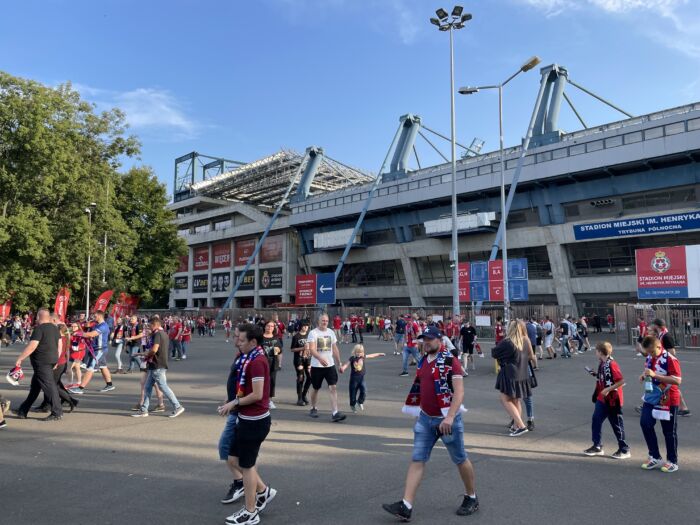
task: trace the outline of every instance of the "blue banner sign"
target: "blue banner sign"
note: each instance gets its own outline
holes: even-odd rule
[[[583,240],[612,237],[620,237],[650,234],[658,234],[673,233],[681,231],[700,229],[700,212],[690,212],[685,213],[635,218],[630,218],[586,224],[578,224],[573,226],[576,240]]]

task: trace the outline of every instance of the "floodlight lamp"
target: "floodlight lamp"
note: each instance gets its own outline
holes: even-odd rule
[[[468,13],[467,13],[461,16],[461,23],[467,22],[468,21],[472,19],[472,14]]]
[[[452,13],[452,17],[457,18],[458,18],[462,15],[463,9],[463,7],[458,5],[457,5],[453,8]]]
[[[430,22],[434,25],[438,26],[439,28],[440,24],[440,21],[436,18],[430,18]]]
[[[442,8],[440,8],[436,10],[436,14],[439,20],[440,19],[442,21],[446,20],[448,17],[449,16],[447,12]]]

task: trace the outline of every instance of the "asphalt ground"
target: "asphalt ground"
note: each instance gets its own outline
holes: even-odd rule
[[[217,414],[234,349],[220,335],[193,340],[187,361],[171,362],[168,380],[187,412],[173,420],[161,414],[142,419],[128,417],[138,395],[138,374],[115,376],[115,392],[97,393],[104,383],[96,377],[76,412],[55,423],[7,418],[8,427],[0,432],[0,524],[221,524],[240,504],[219,504],[231,480],[225,465],[218,460],[217,443],[224,421]],[[414,507],[413,523],[531,524],[536,523],[590,524],[595,523],[633,524],[659,522],[683,524],[700,522],[698,487],[700,483],[700,415],[680,419],[678,426],[680,469],[676,474],[640,470],[647,453],[634,407],[643,392],[637,380],[643,365],[628,346],[614,352],[627,379],[625,424],[633,458],[626,460],[582,456],[581,451],[590,446],[591,395],[595,381],[584,372],[584,365],[596,367],[595,357],[590,353],[567,360],[544,360],[538,374],[539,386],[535,391],[535,431],[515,439],[506,434],[508,419],[499,402],[491,359],[477,359],[477,370],[465,378],[465,444],[474,466],[481,509],[469,518],[454,515],[463,493],[457,472],[440,443],[434,451]],[[310,419],[306,408],[296,406],[295,381],[287,338],[285,360],[279,374],[272,430],[262,449],[259,464],[262,477],[280,492],[262,516],[262,523],[327,524],[390,524],[397,521],[381,509],[381,503],[400,500],[412,448],[412,420],[400,413],[412,377],[399,377],[400,357],[391,355],[392,346],[369,335],[365,338],[367,352],[387,351],[389,355],[367,363],[368,399],[363,413],[349,414],[346,374],[339,380],[341,407],[349,416],[344,423],[330,423],[328,395],[320,392],[321,419]],[[691,408],[700,409],[700,354],[682,351],[683,392]],[[0,391],[16,408],[27,394],[28,377],[20,387],[12,387],[2,379]],[[18,345],[0,351],[0,370],[4,376],[22,347]],[[617,447],[607,422],[604,428],[605,450],[610,455]],[[341,354],[347,359],[351,345],[342,345]],[[663,452],[663,437],[657,429]]]

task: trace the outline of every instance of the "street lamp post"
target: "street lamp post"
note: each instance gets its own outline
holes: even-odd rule
[[[502,246],[503,275],[504,313],[504,320],[507,325],[510,319],[510,301],[508,275],[508,259],[507,244],[506,221],[505,169],[504,148],[503,113],[503,87],[522,72],[526,72],[533,68],[540,63],[540,57],[534,56],[521,66],[520,69],[503,82],[497,85],[474,87],[463,87],[459,89],[459,94],[468,95],[476,93],[482,90],[493,89],[498,89],[499,137],[499,149],[501,180],[500,185],[500,195],[501,221],[503,229]]]
[[[89,317],[90,285],[91,271],[91,237],[92,229],[91,224],[92,212],[92,208],[96,206],[96,203],[92,202],[89,207],[86,207],[84,211],[88,214],[89,228],[88,248],[87,267],[86,297],[86,304],[85,308],[86,312],[86,319],[90,318]]]
[[[430,22],[440,30],[449,32],[450,50],[450,90],[451,112],[451,202],[452,223],[450,260],[452,267],[453,288],[452,292],[453,308],[453,316],[460,315],[459,288],[458,247],[457,212],[456,169],[456,137],[455,114],[454,79],[453,30],[462,29],[467,21],[471,20],[472,14],[463,14],[463,6],[454,6],[451,16],[442,8],[436,10],[437,18],[431,18]]]

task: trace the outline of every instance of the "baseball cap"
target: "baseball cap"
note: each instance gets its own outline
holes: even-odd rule
[[[422,333],[422,334],[418,336],[418,339],[438,339],[442,338],[442,334],[438,328],[434,326],[428,326]]]

